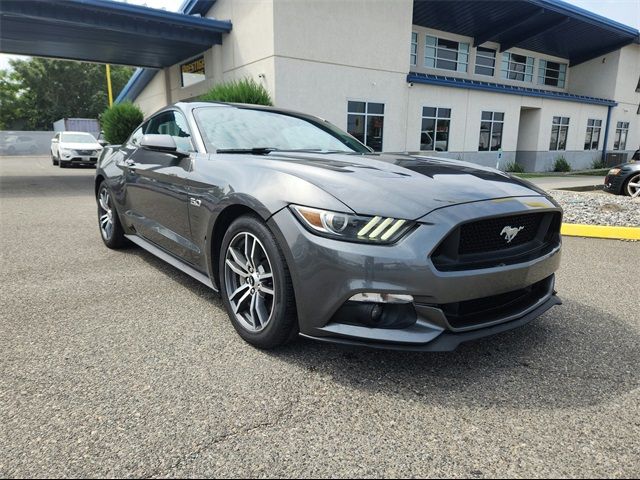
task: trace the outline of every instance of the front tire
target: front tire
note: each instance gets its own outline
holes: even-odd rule
[[[98,204],[98,223],[102,239],[105,245],[111,249],[119,249],[125,246],[127,242],[115,207],[112,195],[104,181],[99,185],[97,198]]]
[[[628,196],[635,198],[640,197],[640,173],[631,176],[626,182],[622,189],[622,193]]]
[[[220,289],[225,307],[237,332],[245,341],[259,348],[268,349],[277,347],[286,343],[296,335],[298,329],[294,295],[290,274],[284,257],[274,236],[262,220],[252,215],[248,215],[239,218],[232,223],[224,236],[220,252],[218,269],[220,282]]]

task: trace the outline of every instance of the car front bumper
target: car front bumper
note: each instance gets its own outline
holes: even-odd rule
[[[611,193],[619,194],[621,193],[625,178],[621,175],[606,175],[604,182],[604,190]]]
[[[420,350],[453,350],[459,343],[514,328],[530,321],[560,302],[554,291],[554,274],[560,263],[560,245],[539,257],[520,263],[468,270],[440,271],[434,265],[430,256],[445,237],[461,223],[486,217],[498,217],[533,212],[561,211],[550,200],[542,196],[502,199],[456,205],[434,211],[419,220],[419,226],[396,244],[387,246],[345,242],[321,237],[307,231],[287,208],[279,211],[269,220],[281,243],[291,273],[298,312],[300,335],[325,341],[389,348]],[[414,296],[415,323],[405,328],[377,328],[336,320],[338,313],[355,294],[371,292],[410,295]],[[535,284],[540,285],[539,294],[528,303],[483,319],[475,325],[453,328],[440,306],[492,297],[528,288]]]

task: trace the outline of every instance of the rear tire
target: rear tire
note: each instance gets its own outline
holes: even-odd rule
[[[98,218],[98,224],[102,240],[107,247],[111,249],[119,249],[127,245],[127,240],[124,235],[124,231],[121,224],[114,204],[113,197],[104,180],[98,188],[97,202]]]
[[[269,349],[284,345],[297,336],[298,326],[294,294],[290,274],[283,254],[274,236],[262,220],[251,214],[239,218],[231,224],[224,236],[219,255],[218,275],[223,302],[235,329],[244,340],[258,348]]]

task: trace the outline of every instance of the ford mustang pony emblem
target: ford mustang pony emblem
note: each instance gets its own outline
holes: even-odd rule
[[[509,243],[513,240],[520,231],[524,229],[524,226],[519,227],[515,227],[505,226],[501,232],[500,235],[505,235],[505,240]]]

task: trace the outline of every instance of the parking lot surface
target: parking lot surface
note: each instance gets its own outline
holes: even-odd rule
[[[408,353],[350,349],[301,340],[275,352],[258,351],[238,338],[214,292],[138,248],[112,252],[103,246],[98,232],[91,169],[58,169],[45,157],[0,158],[0,477],[131,476],[141,477],[246,476],[349,477],[353,476],[576,477],[637,477],[640,473],[640,319],[638,262],[640,243],[566,237],[557,288],[565,303],[525,327],[442,354]]]

